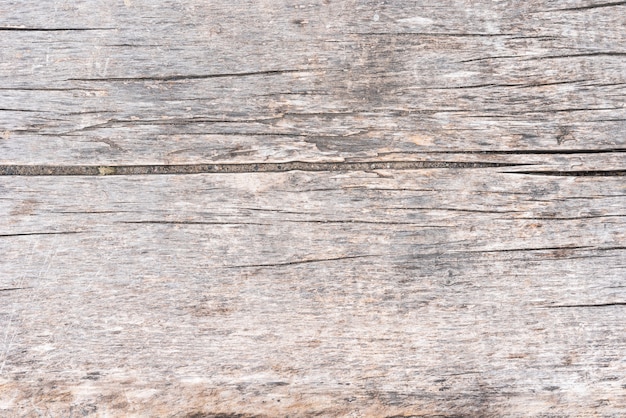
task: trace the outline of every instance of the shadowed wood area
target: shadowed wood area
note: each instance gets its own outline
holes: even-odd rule
[[[0,417],[138,417],[215,418],[339,416],[354,417],[622,417],[626,404],[626,2],[561,0],[525,1],[409,0],[217,1],[20,1],[0,1]]]

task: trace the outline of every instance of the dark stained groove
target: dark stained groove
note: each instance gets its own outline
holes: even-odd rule
[[[285,117],[317,117],[350,116],[359,115],[362,113],[366,113],[368,112],[354,111],[346,111],[342,112],[338,111],[339,112],[299,112],[301,113],[295,112],[286,112],[282,115]],[[377,113],[375,112],[369,112],[372,113]]]
[[[28,109],[20,109],[4,108],[0,108],[0,111],[11,112],[26,112],[33,113],[37,112],[44,113],[52,113],[49,111],[43,111]]]
[[[296,265],[312,263],[347,260],[354,259],[372,257],[379,257],[379,255],[359,255],[355,256],[348,256],[332,258],[318,259],[308,259],[289,262],[279,263],[258,264],[250,265],[245,265],[225,266],[225,268],[246,268],[269,267],[278,267]]]
[[[473,85],[463,86],[441,87],[432,87],[426,89],[470,89],[474,88],[495,87],[510,87],[527,88],[531,88],[547,86],[556,85],[577,83],[591,81],[587,79],[579,79],[577,80],[573,80],[554,82],[547,82],[543,83],[539,82],[535,83],[492,83]]]
[[[333,224],[360,224],[383,225],[410,225],[423,228],[449,228],[449,225],[434,225],[418,224],[411,222],[396,222],[374,221],[362,221],[357,219],[335,220],[308,220],[286,219],[281,219],[278,223],[282,222],[295,223]],[[166,221],[157,220],[153,221],[122,221],[117,223],[124,224],[146,224],[169,225],[259,225],[264,226],[273,225],[276,223],[244,222],[222,222],[200,221]]]
[[[57,235],[78,234],[83,232],[81,231],[64,231],[62,232],[42,232],[24,233],[4,234],[0,234],[0,238],[5,237],[31,236],[46,235]]]
[[[318,136],[312,137],[306,134],[298,133],[283,133],[261,132],[243,132],[232,131],[228,132],[201,132],[169,134],[166,133],[158,135],[165,137],[166,136],[196,136],[200,135],[213,136],[264,136],[287,137],[300,137],[316,139],[335,138],[341,138],[344,136]],[[74,131],[51,134],[38,134],[42,136],[61,137],[78,137],[77,133],[81,131],[87,131],[97,129],[97,127],[87,127]],[[248,123],[248,121],[205,121],[197,123]],[[175,123],[162,123],[159,125],[178,125]],[[23,130],[21,131],[13,131],[13,133],[21,133],[26,132]],[[101,138],[100,140],[95,140],[92,142],[104,142]],[[261,120],[254,122],[257,123],[261,122]],[[148,125],[158,125],[156,124],[145,124]]]
[[[511,115],[523,114],[544,113],[551,113],[574,112],[589,112],[594,111],[617,110],[623,110],[619,107],[604,107],[602,108],[568,108],[554,109],[550,109],[531,111],[526,111],[510,112]],[[490,117],[488,115],[484,117]]]
[[[164,45],[158,44],[130,44],[127,43],[123,44],[106,44],[102,46],[109,47],[138,47],[136,48],[143,47],[161,47]]]
[[[341,189],[348,190],[357,190],[366,192],[375,191],[380,191],[403,192],[429,192],[429,193],[442,191],[443,190],[437,189],[405,188],[400,187],[396,188],[381,188],[377,187],[355,186],[346,186]],[[313,191],[322,190],[324,189],[309,189],[308,191]],[[335,191],[338,189],[326,189],[329,191]]]
[[[440,211],[458,212],[477,213],[505,214],[512,213],[522,213],[523,211],[506,210],[502,211],[494,210],[465,209],[453,208],[447,208],[425,207],[385,207],[381,209],[392,210],[417,210]]]
[[[514,36],[509,39],[532,39],[551,40],[555,40],[560,38],[557,36],[537,35],[535,36]]]
[[[42,88],[34,87],[0,87],[0,91],[8,90],[9,91],[103,91],[99,89],[77,88],[50,88],[40,87]]]
[[[431,36],[454,37],[490,37],[513,36],[518,35],[515,33],[457,33],[435,32],[369,32],[367,33],[353,32],[347,34],[351,35],[364,36]]]
[[[595,215],[571,217],[521,217],[515,219],[526,220],[577,220],[590,219],[603,218],[622,217],[626,217],[626,214],[616,214],[612,215]]]
[[[626,170],[580,170],[578,171],[533,171],[503,172],[506,174],[516,174],[537,175],[550,176],[583,177],[621,177],[626,176]]]
[[[204,164],[168,165],[75,166],[21,165],[0,165],[0,176],[92,176],[115,175],[150,175],[173,174],[226,173],[252,173],[302,171],[318,172],[335,171],[345,172],[350,171],[393,170],[436,169],[494,168],[499,167],[526,166],[531,164],[500,163],[488,162],[457,162],[435,161],[404,161],[382,162],[308,162],[292,161],[281,163]]]
[[[552,55],[532,57],[527,57],[523,59],[526,61],[542,60],[551,59],[569,58],[586,57],[590,57],[613,56],[626,56],[626,52],[610,51],[606,51],[604,52],[596,52],[584,53],[572,54],[556,55]]]
[[[94,110],[92,111],[82,111],[74,112],[62,113],[59,115],[64,116],[71,116],[91,114],[115,113],[117,112],[114,110]]]
[[[526,248],[514,248],[510,249],[488,250],[471,250],[451,251],[451,253],[496,253],[519,252],[544,251],[572,250],[579,250],[592,249],[601,250],[604,248],[595,248],[591,246],[563,246],[561,247],[548,247]]]
[[[306,95],[327,96],[331,95],[330,93],[326,92],[319,91],[315,91],[311,90],[312,91],[304,91],[282,92],[277,92],[265,94],[259,94],[254,96],[259,97],[264,97],[271,96],[269,97],[280,95]]]
[[[0,292],[4,292],[13,291],[22,290],[31,289],[34,287],[16,287],[12,288],[0,288]]]
[[[621,108],[613,107],[608,108],[573,108],[551,109],[545,109],[530,111],[531,110],[509,112],[506,114],[494,114],[474,115],[462,116],[465,118],[483,118],[487,119],[504,118],[509,118],[513,121],[512,116],[517,115],[523,115],[560,113],[579,112],[605,111],[616,110],[621,110]],[[590,120],[592,121],[586,121],[584,122],[592,123],[597,121]]]
[[[304,223],[327,224],[363,224],[386,225],[410,225],[415,227],[424,228],[449,228],[449,225],[437,225],[419,224],[410,222],[378,221],[350,220],[282,220],[279,222],[298,223]]]
[[[527,248],[499,249],[501,250],[469,250],[449,251],[454,254],[461,253],[499,253],[522,252],[545,251],[575,250],[603,251],[617,251],[626,249],[626,247],[621,247],[617,246],[613,247],[606,247],[584,246],[564,246],[560,247],[549,247]],[[582,258],[587,258],[592,256],[587,256],[585,257],[579,257]]]
[[[547,86],[558,85],[567,84],[580,83],[592,81],[591,79],[578,79],[574,80],[570,80],[554,82],[541,82],[522,84],[518,87],[523,88],[530,88]]]
[[[431,87],[421,88],[424,90],[449,90],[464,89],[468,89],[492,87],[517,87],[522,86],[525,84],[514,83],[506,84],[488,83],[486,84],[482,84],[462,86],[457,86],[435,87]]]
[[[615,302],[611,303],[607,303],[589,304],[582,304],[560,305],[554,305],[544,306],[541,308],[549,308],[547,309],[556,308],[590,308],[609,307],[622,306],[626,306],[626,302]]]
[[[556,259],[559,261],[570,260],[587,259],[594,258],[592,259],[601,258],[613,258],[616,256],[593,254],[589,254],[589,255],[569,257],[560,256]],[[530,260],[527,258],[515,258],[507,257],[506,260],[507,262],[518,261],[528,262]],[[537,259],[540,261],[553,260],[551,259],[544,259]]]
[[[110,128],[118,126],[138,125],[155,126],[184,126],[192,124],[219,123],[239,123],[243,124],[248,123],[264,123],[283,118],[281,116],[272,117],[253,119],[223,119],[201,118],[184,118],[156,120],[146,119],[141,120],[121,119],[111,119],[106,122],[104,122],[56,134],[50,136],[72,136],[72,134],[104,128]],[[217,135],[232,135],[239,134],[234,132],[218,133],[210,133],[196,133],[188,135],[194,135],[203,134],[208,135],[212,134]],[[289,136],[306,136],[301,134],[269,133],[261,133],[261,134],[278,136],[282,135]],[[250,135],[247,133],[240,133],[242,135]]]
[[[313,213],[309,212],[305,212],[291,211],[279,209],[265,208],[256,208],[244,207],[240,207],[237,209],[244,210],[253,211],[268,212],[281,213],[286,214],[307,215],[313,215]]]
[[[541,12],[575,11],[588,10],[590,9],[601,8],[619,6],[626,5],[626,1],[618,1],[616,2],[602,3],[583,6],[574,7],[557,9],[552,9],[543,11]]]
[[[259,75],[280,75],[290,73],[305,73],[314,71],[318,71],[321,69],[289,69],[285,70],[270,70],[246,72],[234,73],[195,74],[183,75],[155,76],[121,77],[97,78],[72,78],[65,81],[79,81],[102,82],[122,82],[145,81],[178,81],[204,79],[234,77],[256,76]]]
[[[398,154],[473,154],[496,155],[548,155],[571,154],[594,154],[617,153],[626,153],[626,148],[609,148],[607,149],[538,149],[516,150],[458,150],[412,151],[397,151],[381,153],[376,154],[379,156]]]
[[[52,32],[75,31],[103,31],[116,30],[116,28],[71,28],[73,27],[67,28],[47,28],[25,27],[17,27],[10,26],[6,27],[0,27],[0,31],[19,31],[42,32]]]
[[[101,211],[95,210],[93,211],[85,210],[83,211],[51,211],[48,213],[63,214],[105,214],[126,213],[137,213],[140,211],[120,210],[105,210]]]
[[[536,56],[532,57],[524,56],[492,56],[480,58],[477,58],[459,61],[459,63],[464,63],[480,61],[484,60],[501,59],[516,59],[524,61],[531,61],[549,59],[571,58],[584,57],[616,56],[626,56],[626,52],[614,51],[605,51],[603,52],[592,52],[586,53],[568,54],[558,55]],[[494,86],[498,86],[496,83]]]
[[[503,56],[494,56],[478,58],[471,59],[459,61],[459,63],[463,63],[479,61],[494,59],[507,59],[520,58],[519,56],[507,55]]]
[[[140,221],[122,221],[118,223],[125,224],[152,224],[175,225],[257,225],[266,226],[271,224],[266,223],[244,222],[227,222],[195,221],[179,221],[157,220],[144,220]]]

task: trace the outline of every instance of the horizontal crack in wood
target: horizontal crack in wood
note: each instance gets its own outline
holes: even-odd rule
[[[59,232],[36,232],[20,233],[4,234],[0,234],[0,238],[14,237],[29,236],[52,235],[59,235],[78,234],[83,232],[81,231],[61,231]]]
[[[413,154],[466,154],[489,155],[558,155],[581,154],[599,154],[626,153],[626,148],[609,148],[605,149],[532,149],[510,150],[456,150],[412,151],[399,151],[381,152],[377,154],[378,156],[395,155],[404,154],[402,155]]]
[[[626,1],[615,1],[617,2],[612,2],[596,4],[586,5],[575,7],[564,8],[539,11],[539,13],[551,12],[572,11],[581,11],[600,8],[620,6],[626,5]]]
[[[544,308],[590,308],[607,307],[622,306],[626,306],[626,302],[614,302],[612,303],[608,303],[586,304],[582,304],[560,305],[554,305],[544,306]]]
[[[596,177],[619,176],[626,176],[626,170],[587,170],[565,171],[551,171],[548,170],[544,171],[525,171],[505,172],[508,174],[521,174],[532,175],[555,176],[562,176],[585,177]]]
[[[281,163],[252,163],[230,164],[194,164],[172,165],[128,165],[106,166],[74,166],[40,165],[0,165],[0,175],[7,176],[91,176],[114,175],[143,175],[176,174],[223,173],[249,173],[303,171],[319,172],[324,171],[365,171],[385,169],[392,170],[431,169],[442,168],[453,169],[509,167],[531,165],[527,164],[485,162],[410,161],[376,162],[307,162],[294,161]]]
[[[295,265],[304,264],[326,262],[339,261],[362,258],[373,257],[379,257],[380,255],[373,254],[365,255],[346,256],[340,257],[331,258],[315,259],[309,259],[275,263],[259,264],[241,265],[225,266],[225,268],[251,268],[274,267],[291,266]]]
[[[81,28],[77,27],[57,28],[48,28],[26,27],[22,27],[8,26],[6,27],[0,27],[0,31],[18,31],[41,32],[52,32],[75,31],[107,31],[114,30],[117,28],[109,28],[105,27],[101,28]]]
[[[318,69],[313,68],[309,69],[296,69],[274,70],[268,70],[232,73],[197,74],[183,74],[160,76],[147,76],[125,77],[91,78],[71,78],[66,81],[110,82],[160,81],[175,81],[192,80],[230,77],[265,76],[279,75],[293,73],[302,73],[316,71],[322,71],[325,69]]]
[[[14,287],[12,288],[0,288],[0,292],[5,292],[21,290],[31,289],[34,287]]]

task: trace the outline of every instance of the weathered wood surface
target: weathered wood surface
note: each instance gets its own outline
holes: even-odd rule
[[[182,417],[315,416],[623,416],[626,412],[626,2],[538,1],[212,1],[22,1],[0,1],[0,417],[161,416]]]
[[[508,2],[504,1],[318,1],[302,3],[289,1],[187,2],[183,4],[161,1],[70,2],[30,0],[0,4],[0,73],[4,138],[0,142],[0,163],[55,164],[107,164],[228,162],[343,159],[415,152],[607,150],[626,148],[623,133],[626,129],[624,104],[626,40],[626,7],[620,2],[610,7],[583,8],[590,3],[555,1]],[[553,162],[554,158],[543,155],[541,161]],[[531,155],[523,160],[540,161]]]

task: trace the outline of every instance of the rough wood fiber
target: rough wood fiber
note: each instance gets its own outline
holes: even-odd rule
[[[536,1],[197,1],[0,1],[0,417],[70,417],[429,416],[623,416],[626,410],[626,107],[626,2]]]
[[[3,177],[1,211],[9,215],[2,224],[1,321],[6,334],[2,360],[2,407],[20,413],[37,411],[57,416],[72,410],[112,416],[133,413],[145,416],[203,413],[242,413],[272,415],[462,415],[621,414],[626,406],[624,310],[626,187],[621,177],[588,177],[574,178],[500,174],[491,169],[477,169],[467,178],[460,169],[392,172],[220,174],[176,176],[62,177]]]
[[[20,0],[0,4],[0,74],[3,135],[0,141],[0,164],[180,164],[201,161],[240,162],[374,158],[387,153],[498,151],[625,150],[626,6],[584,8],[587,3],[544,1],[375,1],[201,1],[175,2],[144,0],[75,2]],[[529,154],[522,159],[555,163],[556,156]]]

